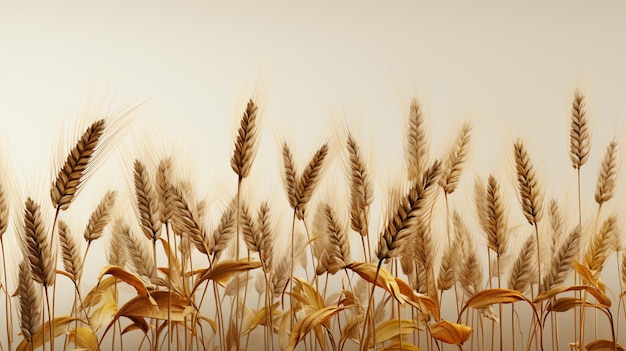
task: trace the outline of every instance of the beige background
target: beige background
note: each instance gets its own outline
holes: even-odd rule
[[[371,153],[375,169],[378,204],[402,168],[402,130],[410,97],[417,96],[423,102],[430,129],[433,154],[444,151],[463,120],[471,120],[474,126],[472,162],[452,203],[471,219],[472,176],[486,177],[491,171],[505,178],[513,223],[521,225],[521,236],[527,233],[514,192],[511,153],[513,140],[524,137],[547,188],[547,198],[556,197],[568,205],[570,223],[574,223],[575,176],[568,159],[569,110],[574,90],[579,87],[588,97],[593,131],[592,156],[583,173],[585,212],[592,216],[597,208],[592,200],[597,166],[611,136],[624,142],[626,77],[626,6],[623,2],[555,1],[516,2],[336,1],[299,2],[253,1],[173,2],[157,1],[91,1],[19,2],[0,1],[0,137],[13,174],[25,191],[47,205],[54,157],[60,158],[60,139],[71,145],[78,131],[79,113],[89,100],[117,106],[148,100],[133,121],[126,139],[161,150],[176,150],[197,181],[200,194],[221,198],[235,190],[235,180],[228,164],[235,125],[248,96],[263,97],[264,133],[252,180],[259,185],[257,199],[269,198],[286,208],[279,178],[278,141],[285,137],[296,149],[301,163],[321,141],[335,138],[334,130],[348,124]],[[103,190],[126,186],[115,169],[145,151],[146,147],[124,146],[122,163],[115,157],[100,170],[81,197],[70,219],[79,230]],[[92,249],[93,275],[98,271],[104,243]],[[624,202],[623,181],[620,177],[618,199],[611,202],[621,216]],[[372,222],[378,229],[378,214]]]

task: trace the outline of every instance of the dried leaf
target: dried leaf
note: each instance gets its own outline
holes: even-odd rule
[[[419,326],[417,322],[412,320],[399,320],[395,319],[386,321],[376,326],[376,342],[381,343],[391,339],[398,336],[410,333],[414,330],[418,330]],[[369,348],[374,347],[370,342]]]
[[[286,349],[290,351],[294,349],[299,342],[313,329],[323,324],[335,314],[349,306],[330,306],[325,308],[311,312],[295,324],[293,329],[289,338],[289,342]]]
[[[440,307],[438,302],[434,300],[427,296],[418,294],[413,291],[408,284],[401,279],[396,277],[395,280],[399,287],[400,291],[405,298],[406,302],[419,310],[424,313],[428,312],[434,316],[435,320],[440,320]]]
[[[608,296],[603,293],[597,288],[593,286],[587,285],[575,285],[571,286],[561,286],[553,288],[537,296],[534,301],[536,303],[552,298],[561,293],[571,291],[586,291],[590,293],[599,303],[594,306],[601,308],[609,308],[611,305],[611,301]]]
[[[70,342],[75,343],[76,347],[85,349],[91,351],[95,351],[100,350],[98,341],[97,337],[91,329],[83,327],[78,328],[70,331],[69,333]]]
[[[246,259],[236,261],[228,260],[217,263],[212,266],[212,268],[208,268],[200,271],[200,276],[195,283],[191,294],[193,295],[198,287],[206,280],[212,280],[223,284],[228,281],[232,275],[237,273],[255,269],[261,267],[261,262],[255,261],[249,261]]]
[[[585,345],[585,349],[589,351],[612,351],[616,350],[618,351],[622,351],[626,350],[622,346],[618,344],[614,344],[613,341],[604,339],[599,339],[594,341],[593,341]]]
[[[125,282],[133,287],[137,292],[137,294],[145,297],[149,296],[148,290],[142,280],[134,274],[125,270],[121,267],[117,266],[105,266],[101,272],[98,278],[98,282],[100,282],[103,276],[108,274],[113,276]]]
[[[394,342],[382,349],[382,351],[421,351],[421,348],[410,343],[404,342]]]
[[[468,340],[472,333],[472,329],[468,326],[460,324],[453,323],[446,320],[442,320],[436,323],[435,323],[430,326],[431,335],[436,339],[444,342],[450,344],[457,345],[461,345]]]
[[[353,271],[370,283],[374,283],[388,292],[399,302],[403,304],[405,301],[400,291],[398,284],[395,279],[385,268],[381,267],[376,278],[377,265],[373,263],[354,262],[347,265],[346,268]]]
[[[43,325],[32,337],[32,342],[29,342],[25,339],[17,346],[16,351],[29,351],[33,349],[36,349],[43,345],[44,335],[48,337],[50,333],[50,321],[46,321]],[[79,320],[77,318],[69,316],[61,316],[53,318],[54,328],[53,334],[55,338],[65,333],[72,322]]]

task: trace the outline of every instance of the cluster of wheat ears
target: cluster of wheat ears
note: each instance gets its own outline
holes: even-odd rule
[[[578,177],[578,203],[578,222],[568,224],[557,201],[546,202],[544,189],[523,141],[519,139],[509,149],[515,161],[518,201],[505,201],[500,181],[494,176],[475,181],[475,206],[460,213],[450,207],[449,200],[459,184],[469,153],[472,126],[464,123],[448,151],[439,157],[430,155],[421,107],[417,99],[411,100],[405,141],[406,182],[389,193],[381,228],[374,230],[370,225],[373,185],[367,159],[353,134],[344,132],[340,154],[349,190],[349,209],[337,209],[329,199],[311,202],[331,160],[331,147],[324,142],[301,171],[287,142],[282,143],[282,174],[286,201],[291,208],[291,229],[280,229],[269,203],[252,204],[242,187],[253,165],[260,133],[260,108],[252,99],[247,103],[237,131],[231,162],[239,186],[214,227],[207,225],[207,201],[196,197],[193,185],[176,171],[175,160],[169,155],[154,162],[135,158],[132,168],[132,211],[115,211],[122,196],[108,190],[92,213],[84,230],[85,249],[64,217],[87,180],[113,145],[124,124],[107,116],[91,122],[59,167],[50,190],[50,203],[38,203],[30,197],[15,199],[9,183],[0,179],[0,241],[2,245],[4,310],[7,336],[2,348],[22,350],[73,348],[99,350],[105,343],[113,349],[125,349],[133,339],[135,348],[201,350],[293,349],[316,350],[378,349],[391,350],[497,349],[501,350],[560,349],[562,337],[572,350],[623,350],[618,342],[620,311],[626,274],[626,256],[615,216],[602,213],[603,205],[613,197],[617,172],[617,143],[611,140],[597,174],[595,219],[582,218],[579,175],[590,154],[590,136],[585,97],[576,91],[571,109],[570,161]],[[107,266],[100,268],[96,285],[88,287],[80,285],[91,243],[110,235],[106,251]],[[613,307],[600,276],[611,252],[616,251],[620,285],[617,310]],[[59,284],[71,285],[75,295],[70,313],[55,314],[56,289]],[[487,244],[488,272],[483,275],[478,235],[470,232],[467,220],[477,219]],[[520,208],[528,224],[511,226],[508,211]],[[20,248],[5,248],[5,233],[12,228]],[[18,265],[11,266],[4,249],[21,252]],[[522,246],[514,247],[512,236],[531,232]],[[7,272],[19,272],[15,286],[8,285]],[[445,203],[445,213],[433,215],[436,202]],[[350,250],[351,235],[362,244],[358,250]],[[599,338],[598,326],[610,331],[607,338]],[[133,292],[129,299],[121,299],[120,289]],[[290,241],[285,252],[280,252],[280,240]],[[442,310],[444,300],[455,307]],[[558,327],[564,315],[569,323]],[[594,330],[585,330],[592,318]]]

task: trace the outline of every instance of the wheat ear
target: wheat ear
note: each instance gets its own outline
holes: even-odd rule
[[[172,216],[173,208],[172,203],[172,164],[173,162],[171,157],[166,157],[159,162],[156,177],[156,191],[159,203],[159,208],[160,222],[166,224],[169,222]]]
[[[455,264],[456,252],[454,252],[454,243],[451,245],[446,247],[443,254],[441,264],[438,275],[437,280],[437,286],[439,290],[446,291],[452,288],[455,282]]]
[[[59,242],[61,247],[63,264],[66,272],[70,275],[72,280],[75,282],[79,281],[82,275],[83,269],[83,262],[80,253],[80,246],[75,237],[72,235],[68,226],[63,220],[59,220],[58,225]]]
[[[138,237],[132,233],[128,227],[125,227],[123,233],[126,244],[126,255],[130,260],[133,268],[137,274],[146,278],[151,282],[156,278],[156,269],[153,256],[150,250],[146,248]]]
[[[229,242],[234,238],[236,231],[236,215],[237,209],[234,201],[231,202],[223,213],[220,219],[220,222],[213,232],[214,244],[209,253],[211,254],[215,254],[215,258],[219,256],[221,252],[227,248]]]
[[[521,139],[518,139],[514,145],[516,169],[518,182],[518,188],[520,195],[523,212],[528,222],[535,227],[542,217],[542,207],[543,195],[538,183],[537,178],[532,165],[527,151]]]
[[[210,248],[213,246],[212,237],[206,234],[204,227],[190,206],[182,189],[178,187],[171,187],[172,224],[172,228],[177,234],[186,236],[202,254],[209,255]]]
[[[319,183],[325,164],[324,160],[328,157],[329,149],[328,144],[323,144],[315,153],[304,170],[297,183],[296,193],[296,197],[298,201],[298,204],[296,208],[296,212],[298,219],[304,219],[304,214],[306,210],[306,206],[313,195],[318,183]]]
[[[574,230],[569,233],[569,234],[560,245],[552,261],[550,270],[546,276],[543,283],[543,291],[546,291],[563,283],[572,269],[573,263],[579,250],[580,237],[581,235],[580,227],[577,226]]]
[[[470,123],[466,122],[461,129],[454,144],[448,153],[448,155],[439,183],[446,194],[452,194],[456,189],[460,181],[460,179],[463,169],[463,167],[467,160],[470,142],[471,130],[472,129]]]
[[[556,252],[557,248],[561,241],[564,231],[564,221],[558,204],[556,200],[552,199],[549,205],[549,210],[550,226],[552,231],[551,240],[551,248],[550,252]]]
[[[596,187],[594,197],[599,206],[608,201],[612,198],[614,194],[617,171],[617,160],[618,143],[613,139],[608,146],[600,169],[598,172]]]
[[[257,221],[261,239],[261,243],[259,249],[259,253],[267,274],[274,269],[274,247],[276,239],[275,238],[276,234],[271,223],[270,210],[269,206],[267,202],[263,202],[258,210]]]
[[[240,126],[238,130],[238,134],[236,139],[234,152],[231,158],[231,167],[238,176],[240,180],[247,177],[250,171],[251,165],[255,157],[256,151],[256,144],[258,137],[258,124],[257,115],[258,107],[251,98],[247,104],[246,108],[241,119]]]
[[[534,269],[533,268],[535,260],[534,261],[536,246],[534,237],[531,234],[525,241],[514,263],[509,276],[508,285],[510,289],[524,293],[529,286]]]
[[[407,194],[395,205],[395,209],[392,214],[387,220],[379,241],[377,253],[379,260],[388,260],[399,256],[411,233],[414,228],[419,216],[423,215],[423,210],[427,207],[433,187],[437,184],[437,180],[439,176],[441,167],[439,161],[435,161],[430,168],[426,170],[419,181],[413,185]]]
[[[476,195],[480,222],[483,230],[487,235],[488,247],[494,251],[497,256],[503,256],[507,250],[507,240],[508,230],[507,217],[505,209],[505,205],[502,198],[499,183],[493,175],[489,175],[486,191],[481,195],[479,194]]]
[[[134,188],[137,208],[138,212],[142,231],[146,238],[153,241],[158,240],[161,235],[161,224],[158,219],[159,217],[159,201],[153,187],[153,183],[151,178],[143,163],[139,160],[135,160],[134,165]]]
[[[24,222],[24,243],[25,255],[28,259],[30,263],[30,268],[34,280],[45,287],[53,285],[55,280],[55,268],[54,256],[49,242],[46,236],[47,231],[42,218],[39,204],[38,204],[29,197],[25,203]]]
[[[296,208],[298,205],[298,199],[296,195],[297,190],[298,186],[297,181],[298,181],[297,177],[296,168],[292,153],[287,143],[285,141],[282,148],[282,156],[284,171],[284,183],[288,199],[289,204],[292,208]]]
[[[52,186],[50,193],[53,207],[64,211],[68,208],[80,189],[89,169],[90,161],[97,155],[99,142],[105,130],[106,124],[104,119],[100,119],[90,125],[80,138],[67,157],[63,165],[59,171],[56,179]]]
[[[39,329],[41,324],[41,310],[40,308],[42,304],[40,292],[40,289],[37,289],[34,283],[33,276],[30,270],[28,260],[25,259],[19,263],[19,276],[17,290],[17,294],[19,298],[20,326],[22,333],[25,339],[30,342],[33,342],[33,337]]]
[[[424,128],[424,120],[421,107],[419,101],[415,98],[410,101],[409,114],[408,131],[406,145],[405,155],[407,163],[408,181],[415,182],[419,181],[428,161],[428,154],[427,137]]]
[[[590,245],[586,252],[584,259],[586,264],[596,278],[599,276],[610,252],[616,229],[617,218],[612,215],[605,220],[600,228],[593,237]]]
[[[99,239],[102,235],[105,228],[109,222],[111,210],[113,209],[117,195],[116,191],[107,191],[96,208],[91,215],[83,235],[86,241],[89,242]]]
[[[349,175],[350,197],[350,210],[351,228],[363,237],[368,234],[368,209],[373,200],[373,195],[370,177],[367,167],[359,146],[351,134],[348,134],[347,145],[347,150],[349,158]]]
[[[111,234],[111,239],[110,239],[107,251],[107,258],[108,264],[123,267],[126,265],[127,258],[126,251],[124,245],[125,236],[131,229],[127,226],[121,218],[117,218],[113,223]]]
[[[590,134],[586,112],[586,103],[585,98],[579,90],[576,90],[571,110],[570,144],[570,157],[572,165],[575,169],[579,169],[587,162],[590,149]]]
[[[328,236],[328,245],[326,251],[330,260],[328,267],[328,273],[333,274],[342,269],[350,262],[350,248],[346,232],[345,230],[339,221],[335,212],[328,204],[322,204],[325,216],[326,231]]]
[[[261,244],[261,236],[256,222],[249,212],[249,210],[245,202],[241,201],[240,206],[240,220],[241,230],[243,237],[245,243],[250,252],[258,252],[260,248]]]

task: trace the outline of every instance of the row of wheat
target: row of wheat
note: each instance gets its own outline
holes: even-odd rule
[[[390,192],[381,228],[376,232],[369,226],[374,192],[369,166],[356,138],[348,132],[343,135],[342,157],[350,196],[346,219],[328,198],[311,201],[330,161],[330,145],[319,146],[304,169],[299,170],[289,145],[282,143],[283,182],[287,201],[293,211],[290,231],[279,227],[268,201],[252,205],[242,186],[250,174],[260,134],[259,106],[252,100],[247,103],[236,137],[231,165],[237,177],[237,190],[214,227],[207,225],[207,201],[197,198],[194,186],[177,171],[172,156],[152,163],[138,158],[133,163],[133,211],[116,211],[121,198],[116,191],[108,191],[91,214],[83,235],[87,243],[84,249],[64,218],[82,188],[122,131],[124,123],[109,117],[93,121],[72,148],[60,168],[50,190],[53,217],[31,198],[15,199],[7,181],[0,181],[0,240],[3,256],[3,285],[6,332],[3,348],[23,350],[83,348],[88,350],[133,348],[160,350],[304,349],[308,350],[379,349],[390,350],[497,349],[501,350],[560,349],[562,340],[575,350],[622,350],[616,339],[622,314],[612,306],[600,276],[613,250],[616,254],[621,287],[626,277],[626,259],[616,217],[602,212],[603,205],[613,197],[617,172],[617,142],[610,142],[600,168],[595,196],[598,211],[593,221],[582,220],[579,173],[590,155],[590,135],[583,95],[577,92],[572,106],[570,157],[578,178],[578,223],[567,223],[556,200],[545,202],[545,193],[523,141],[518,139],[511,149],[515,160],[520,208],[529,225],[511,225],[508,212],[519,209],[513,201],[506,202],[497,177],[475,181],[475,206],[460,213],[450,207],[449,200],[459,185],[470,147],[471,124],[465,123],[447,153],[438,158],[429,154],[423,114],[417,100],[411,101],[406,138],[406,182]],[[100,268],[97,284],[90,287],[80,285],[91,243],[108,235],[107,266]],[[489,271],[484,275],[478,240],[463,221],[476,217],[485,238]],[[5,254],[5,234],[11,225],[19,243],[20,263],[11,267]],[[71,285],[74,293],[72,310],[55,314],[58,284]],[[512,246],[514,237],[531,230],[521,247]],[[8,285],[7,271],[19,272],[16,287]],[[436,215],[435,203],[445,202],[445,214]],[[280,240],[290,241],[286,252],[280,252]],[[570,323],[559,327],[559,317],[565,315]],[[299,235],[295,225],[304,227],[306,235]],[[350,244],[361,240],[357,254]],[[126,299],[120,291],[133,291]],[[598,336],[609,329],[606,339]],[[547,218],[550,225],[539,225]]]

